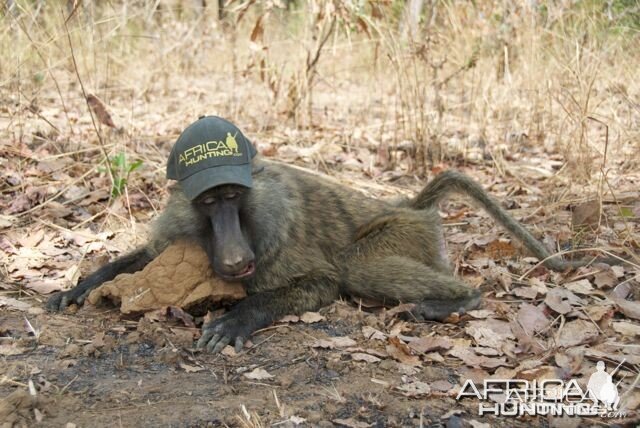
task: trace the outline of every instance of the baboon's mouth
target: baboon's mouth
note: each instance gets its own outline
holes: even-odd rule
[[[240,271],[236,273],[230,274],[226,274],[218,273],[222,278],[231,281],[235,281],[247,278],[251,276],[255,273],[255,262],[253,261],[248,263],[246,267]]]

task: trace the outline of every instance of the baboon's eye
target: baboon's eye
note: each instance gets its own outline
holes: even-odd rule
[[[223,195],[224,199],[228,200],[232,200],[237,198],[240,194],[239,192],[231,192]]]
[[[211,196],[210,196],[201,200],[201,203],[207,205],[209,205],[215,202],[215,198]]]

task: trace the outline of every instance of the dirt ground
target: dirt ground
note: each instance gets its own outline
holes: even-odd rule
[[[469,401],[457,402],[453,393],[447,393],[462,377],[455,364],[431,363],[419,368],[386,359],[373,363],[353,360],[354,350],[324,349],[312,347],[319,338],[350,337],[357,341],[350,348],[370,348],[366,352],[385,354],[383,342],[373,344],[363,337],[362,326],[381,328],[381,317],[360,310],[353,304],[338,302],[322,311],[327,319],[314,323],[279,324],[254,336],[252,347],[237,355],[214,356],[194,350],[189,344],[194,331],[176,325],[122,320],[116,311],[88,308],[66,315],[41,314],[27,317],[40,335],[37,340],[25,331],[23,313],[5,310],[0,317],[0,332],[13,338],[26,351],[19,355],[4,357],[0,364],[0,372],[12,381],[0,385],[0,395],[7,396],[32,379],[38,391],[35,401],[24,399],[12,416],[21,425],[30,426],[35,423],[34,409],[39,410],[42,420],[37,426],[166,426],[177,427],[222,426],[292,426],[291,417],[305,419],[303,426],[449,426],[524,426],[546,424],[550,421],[530,419],[517,421],[503,418],[476,417],[477,405]],[[457,326],[437,324],[408,324],[406,334],[417,335],[435,334],[456,335]],[[422,397],[406,397],[398,387],[406,383],[407,378],[441,387]],[[255,380],[242,376],[257,368],[266,370],[272,378]],[[578,421],[571,420],[568,426],[578,426]]]
[[[640,421],[640,93],[637,29],[613,26],[612,17],[581,10],[582,5],[619,2],[546,2],[539,14],[519,1],[427,2],[432,12],[418,39],[410,43],[399,34],[393,1],[229,2],[227,22],[160,1],[112,2],[66,2],[70,10],[59,10],[57,2],[15,1],[13,11],[0,14],[0,357],[0,427],[256,427],[276,426],[363,427],[636,426]],[[219,356],[194,350],[201,318],[193,323],[177,308],[130,317],[109,306],[75,308],[59,315],[42,310],[51,293],[69,288],[98,267],[145,242],[147,227],[168,198],[169,183],[165,176],[167,154],[183,128],[202,114],[216,114],[233,120],[255,144],[261,156],[325,174],[372,197],[410,196],[441,170],[457,169],[473,177],[552,252],[578,258],[617,254],[625,259],[619,265],[598,263],[562,273],[545,269],[483,212],[455,197],[439,207],[454,274],[483,293],[483,307],[445,324],[402,321],[397,310],[372,307],[367,302],[339,301],[317,312],[286,319],[253,335],[250,345],[237,355],[229,347]],[[601,360],[622,398],[623,417],[479,416],[476,398],[455,399],[468,379],[574,380],[584,389]],[[359,10],[362,3],[381,7]]]

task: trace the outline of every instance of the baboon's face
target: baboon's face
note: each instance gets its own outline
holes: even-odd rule
[[[246,198],[249,189],[238,185],[222,185],[209,190],[200,195],[195,199],[194,204],[200,213],[206,216],[210,222],[212,230],[211,236],[207,237],[207,245],[211,251],[208,251],[214,272],[220,277],[226,280],[238,280],[250,278],[255,272],[255,256],[248,240],[246,230],[241,221],[241,208]]]

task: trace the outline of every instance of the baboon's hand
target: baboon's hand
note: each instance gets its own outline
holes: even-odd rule
[[[46,310],[54,312],[61,311],[71,304],[82,305],[89,294],[92,288],[86,288],[81,286],[81,284],[70,290],[57,293],[50,297],[46,304]]]
[[[240,352],[245,342],[251,334],[263,326],[257,320],[263,317],[253,315],[254,310],[247,308],[242,308],[239,304],[236,308],[217,319],[207,322],[203,325],[201,337],[197,343],[197,348],[206,348],[209,352],[216,353],[220,352],[224,347],[232,343],[235,348],[236,352]]]
[[[224,347],[233,342],[236,352],[240,352],[246,340],[255,329],[241,316],[238,316],[237,311],[234,310],[215,320],[210,321],[204,324],[202,330],[202,335],[197,344],[197,348],[206,348],[209,352],[216,353],[220,352]]]

